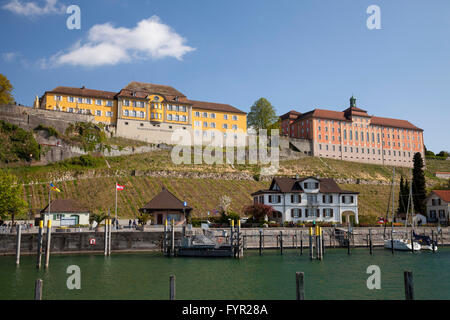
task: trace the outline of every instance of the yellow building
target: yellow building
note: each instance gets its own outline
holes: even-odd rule
[[[39,107],[43,109],[67,112],[73,113],[88,114],[94,115],[96,121],[110,125],[114,125],[117,120],[117,101],[115,97],[117,93],[112,92],[88,89],[84,87],[79,88],[65,87],[60,86],[50,91],[45,92],[43,96],[40,98]]]
[[[39,107],[44,109],[67,112],[90,114],[95,115],[95,121],[116,127],[116,135],[154,143],[172,143],[171,139],[173,132],[177,129],[186,130],[194,135],[211,138],[216,130],[224,135],[231,134],[246,133],[247,126],[246,113],[230,105],[203,101],[190,100],[182,93],[170,86],[137,82],[131,82],[117,93],[83,88],[58,87],[45,93],[40,99]]]

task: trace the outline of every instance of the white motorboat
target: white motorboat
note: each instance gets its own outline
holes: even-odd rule
[[[412,249],[411,241],[409,240],[397,239],[392,240],[385,240],[384,244],[384,248],[392,250],[392,243],[394,247],[394,250],[405,251],[411,251]],[[418,242],[414,242],[414,251],[416,251],[421,250],[421,246]]]

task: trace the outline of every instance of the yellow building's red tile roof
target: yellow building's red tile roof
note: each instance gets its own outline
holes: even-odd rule
[[[84,87],[79,88],[59,86],[50,91],[48,91],[45,93],[62,94],[86,97],[99,98],[110,99],[114,99],[117,93],[115,92],[104,91],[100,90],[88,89]]]
[[[191,106],[195,109],[209,110],[234,113],[246,114],[246,112],[244,112],[230,105],[226,104],[217,103],[200,101],[192,100],[187,100],[193,105]]]

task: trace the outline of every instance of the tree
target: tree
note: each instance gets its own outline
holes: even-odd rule
[[[254,129],[258,132],[259,129],[269,129],[271,125],[273,125],[278,119],[274,108],[268,100],[264,98],[259,98],[253,105],[250,112],[247,116],[247,123],[248,127],[252,127]]]
[[[226,215],[229,208],[231,204],[232,199],[228,196],[226,195],[224,195],[220,197],[219,203],[219,207],[221,214]]]
[[[413,180],[412,184],[413,196],[413,200],[415,211],[418,213],[425,213],[425,205],[426,191],[425,178],[423,170],[423,161],[421,153],[417,152],[414,156],[413,161],[414,165],[413,166]]]
[[[0,104],[12,104],[14,103],[14,99],[11,92],[12,92],[13,88],[13,87],[7,78],[7,77],[2,74],[0,74]]]
[[[138,216],[138,224],[142,225],[143,226],[147,224],[148,220],[151,220],[150,214],[148,213],[140,213]]]
[[[441,151],[437,154],[436,155],[436,156],[448,158],[446,157],[449,157],[450,155],[448,151]]]
[[[26,202],[23,198],[23,193],[22,186],[19,184],[16,176],[9,174],[4,170],[0,170],[0,215],[5,218],[11,218],[13,225],[15,220],[15,217],[26,212],[28,207]]]
[[[245,215],[250,216],[251,216],[253,221],[256,222],[260,222],[264,220],[265,216],[269,216],[269,214],[273,212],[273,208],[270,206],[265,204],[257,203],[252,205],[245,207],[244,211]]]
[[[407,209],[408,195],[409,197],[408,183],[406,179],[406,183],[404,183],[404,179],[402,174],[400,182],[399,198],[398,203],[397,213],[406,213]]]
[[[98,213],[92,213],[89,218],[89,223],[91,224],[94,222],[98,223],[97,224],[95,228],[95,229],[97,232],[100,225],[101,222],[107,218],[108,218],[108,215],[106,213],[100,212]]]

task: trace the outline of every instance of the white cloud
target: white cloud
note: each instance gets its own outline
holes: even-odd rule
[[[18,15],[33,16],[49,14],[61,14],[65,12],[65,6],[61,4],[58,4],[58,0],[45,0],[45,4],[41,6],[35,2],[22,2],[19,0],[11,0],[9,3],[5,4],[2,8],[10,11]]]
[[[3,53],[3,60],[7,62],[11,62],[15,60],[19,55],[17,52],[6,52],[8,53]]]
[[[130,62],[137,60],[157,59],[167,57],[173,57],[179,60],[187,53],[196,49],[185,45],[186,40],[174,31],[167,25],[161,22],[158,16],[153,16],[137,23],[136,27],[130,29],[122,27],[115,27],[110,23],[95,25],[89,30],[87,40],[83,43],[79,41],[69,49],[63,52],[58,53],[50,58],[50,65],[55,66],[62,65],[87,66],[91,67]]]

